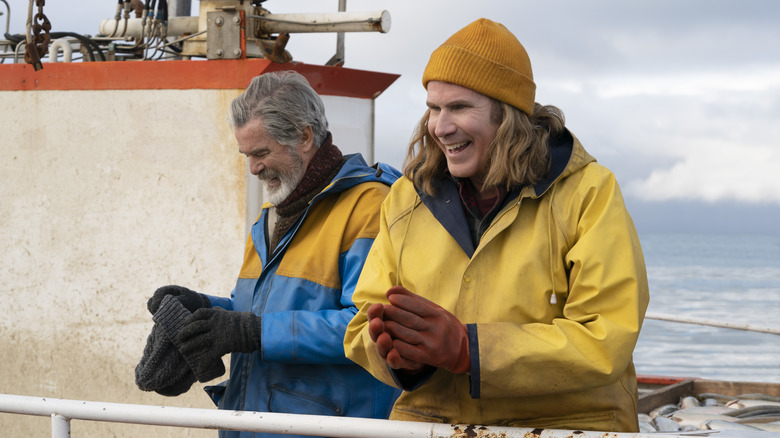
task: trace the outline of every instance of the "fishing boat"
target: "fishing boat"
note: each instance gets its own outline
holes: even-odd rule
[[[249,174],[225,120],[228,105],[258,73],[287,69],[299,71],[323,97],[333,136],[344,153],[359,152],[373,162],[375,100],[399,77],[395,74],[345,68],[344,32],[389,32],[389,12],[351,13],[340,0],[338,14],[275,14],[263,8],[262,1],[202,0],[197,16],[166,14],[189,2],[179,2],[171,9],[149,0],[137,18],[130,1],[119,1],[114,15],[101,22],[96,37],[47,30],[45,8],[35,5],[28,35],[7,35],[0,43],[0,150],[5,161],[0,169],[0,241],[4,308],[9,316],[0,322],[4,368],[0,380],[0,424],[9,436],[40,436],[50,428],[54,437],[70,436],[70,420],[81,420],[74,436],[169,436],[169,426],[194,428],[189,436],[212,436],[215,428],[341,436],[422,436],[633,437],[653,434],[622,434],[396,422],[373,420],[216,411],[198,390],[170,400],[136,390],[132,374],[152,323],[143,304],[155,287],[185,277],[198,290],[229,290],[236,273],[220,267],[240,265],[244,237],[259,211],[262,197],[258,181]],[[714,393],[729,397],[758,393],[780,397],[778,385],[643,377],[639,409],[643,415],[697,394]],[[339,35],[333,56],[324,66],[299,62],[285,49],[288,39],[305,32],[333,32]],[[752,430],[731,436],[763,437],[773,432]],[[703,435],[729,436],[733,431],[698,430]]]

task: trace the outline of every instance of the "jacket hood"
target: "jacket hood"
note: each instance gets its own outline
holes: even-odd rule
[[[326,194],[331,195],[348,189],[358,184],[366,182],[379,182],[391,186],[401,175],[400,171],[385,163],[377,163],[372,166],[368,165],[360,153],[345,155],[346,161],[332,182],[322,190],[323,191],[314,198],[316,199]]]
[[[340,170],[330,183],[318,194],[309,202],[311,203],[323,197],[339,193],[364,182],[379,182],[389,186],[393,184],[401,175],[400,171],[385,163],[377,163],[372,166],[368,165],[363,157],[360,153],[343,155],[346,161]],[[262,208],[267,208],[272,205],[265,200]]]
[[[535,194],[534,197],[540,197],[556,182],[576,172],[589,163],[597,161],[596,159],[588,153],[578,139],[566,128],[560,135],[551,138],[549,142],[551,161],[550,172],[547,178],[537,183],[533,188]]]

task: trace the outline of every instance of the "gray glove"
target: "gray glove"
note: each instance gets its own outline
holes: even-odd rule
[[[178,336],[178,346],[180,351],[189,361],[197,376],[201,367],[207,367],[227,353],[238,352],[250,352],[261,349],[261,318],[252,312],[227,311],[221,308],[201,308],[193,313],[186,321]]]
[[[179,302],[183,304],[186,309],[193,313],[200,308],[210,308],[211,304],[207,297],[203,294],[198,293],[184,287],[173,285],[169,285],[157,289],[151,298],[147,301],[147,307],[152,316],[156,313],[160,306],[164,297],[168,295],[174,296]]]
[[[185,359],[168,338],[164,328],[157,323],[153,327],[143,351],[143,355],[135,369],[135,381],[139,389],[146,391],[154,391],[165,396],[176,396],[188,391],[197,378],[187,363]]]

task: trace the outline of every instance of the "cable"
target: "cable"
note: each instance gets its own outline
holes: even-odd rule
[[[107,61],[102,51],[97,43],[93,41],[89,38],[83,35],[72,32],[50,32],[52,38],[71,37],[78,39],[81,43],[89,49],[88,52],[90,56],[90,61],[95,61],[93,51],[97,53],[101,61]]]
[[[86,36],[72,32],[50,32],[51,38],[55,38],[69,37],[77,39],[84,46],[88,48],[88,53],[91,61],[95,61],[94,53],[95,51],[102,62],[106,60],[104,55],[98,44]],[[4,36],[8,40],[15,44],[21,43],[26,38],[20,34],[12,35],[6,32]]]
[[[26,22],[26,39],[28,44],[32,44],[32,30],[33,8],[33,4],[34,0],[29,0],[28,9],[28,16]]]

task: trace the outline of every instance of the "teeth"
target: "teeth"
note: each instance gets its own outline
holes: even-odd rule
[[[445,147],[448,151],[452,151],[460,148],[464,146],[468,143],[468,141],[464,141],[462,142],[450,145],[444,145]]]

